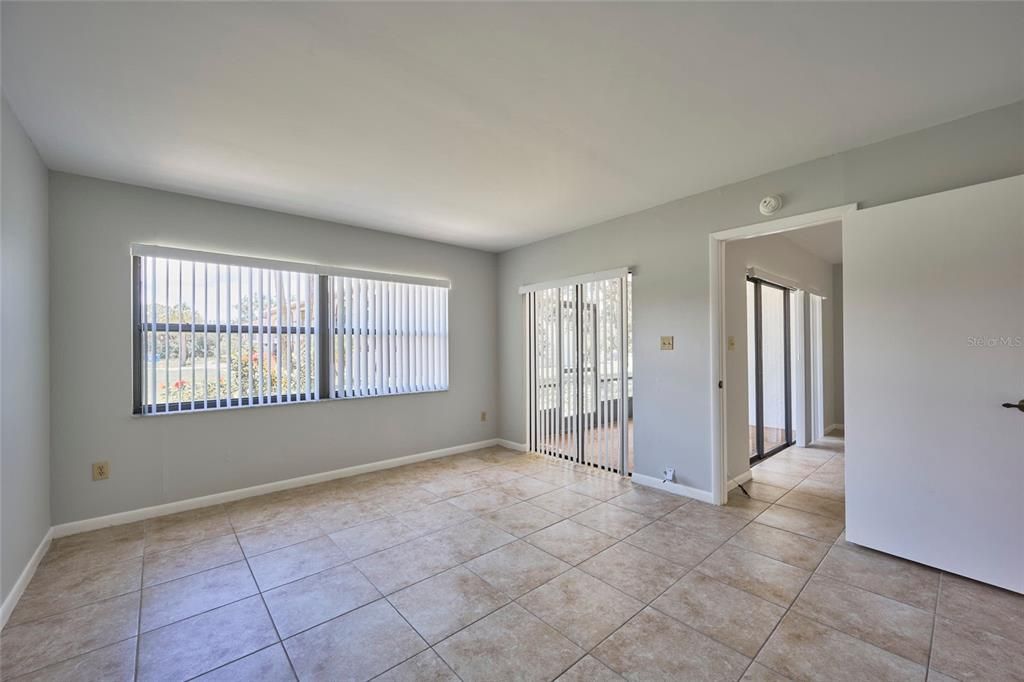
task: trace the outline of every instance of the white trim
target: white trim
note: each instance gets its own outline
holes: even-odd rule
[[[508,440],[499,438],[497,444],[502,447],[512,450],[524,452],[528,450],[528,443],[518,443]]]
[[[8,594],[4,599],[0,608],[0,629],[6,625],[20,598],[31,581],[39,564],[49,548],[53,534],[53,528],[49,528],[17,580]]]
[[[752,469],[749,469],[736,477],[729,480],[728,489],[730,491],[736,488],[740,485],[744,484],[752,480]]]
[[[587,282],[619,278],[627,276],[633,270],[629,267],[622,267],[603,271],[582,274],[562,279],[530,284],[525,284],[519,287],[519,294],[523,295],[534,291],[538,291],[566,286],[571,286]]]
[[[711,492],[694,488],[677,483],[664,481],[656,477],[648,476],[643,474],[633,473],[632,478],[633,482],[645,486],[668,492],[675,495],[686,497],[709,503],[713,503],[713,496]]]
[[[727,241],[750,238],[794,230],[838,221],[842,222],[846,216],[859,208],[856,202],[818,211],[771,220],[719,231],[709,234],[709,282],[711,354],[710,385],[712,404],[711,424],[712,432],[711,455],[712,489],[709,495],[714,504],[726,503],[729,482],[726,473],[727,442],[726,421],[726,401],[728,387],[724,385],[725,378],[726,338],[724,306],[724,246]],[[723,389],[718,388],[719,381],[723,382]]]
[[[498,438],[476,442],[333,470],[189,499],[57,525],[52,528],[52,537],[57,538],[116,525],[124,524],[155,517],[238,500],[250,497],[380,470],[498,445]]]
[[[254,257],[144,244],[131,244],[131,255],[174,259],[206,263],[260,268],[264,269],[348,277],[446,288],[450,288],[451,284],[448,279],[347,268],[325,265]]]
[[[825,428],[825,435],[827,435],[833,431],[839,429],[845,429],[844,424],[840,423],[832,424]]]

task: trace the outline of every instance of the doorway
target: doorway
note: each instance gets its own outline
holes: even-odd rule
[[[631,275],[625,270],[617,276],[556,283],[552,286],[538,285],[525,292],[527,330],[529,447],[531,451],[625,475],[632,472],[632,402]]]
[[[793,429],[793,404],[791,314],[792,291],[784,286],[748,275],[747,280],[748,341],[749,441],[751,463],[765,459],[794,444]]]

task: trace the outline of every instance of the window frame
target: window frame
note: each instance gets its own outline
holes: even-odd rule
[[[447,392],[450,388],[450,309],[447,298],[452,284],[446,279],[354,269],[150,245],[131,244],[132,304],[132,416],[192,413],[274,405],[312,403]],[[346,277],[390,283],[407,284],[443,288],[445,296],[443,353],[446,359],[443,387],[420,390],[406,390],[369,395],[336,395],[332,380],[334,366],[332,349],[337,327],[332,323],[330,294],[331,277]],[[273,394],[254,399],[253,395],[149,404],[143,394],[143,374],[147,368],[143,355],[145,333],[245,334],[260,331],[266,334],[309,334],[314,338],[310,345],[315,352],[315,371],[309,396],[303,391],[279,395]],[[147,322],[143,320],[146,303],[143,298],[143,275],[142,258],[161,258],[188,263],[259,268],[264,270],[315,275],[316,286],[309,291],[317,312],[311,324],[271,325],[244,323]],[[381,330],[367,326],[368,334],[381,335]]]

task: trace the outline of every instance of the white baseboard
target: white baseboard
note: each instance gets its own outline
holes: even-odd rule
[[[729,480],[728,490],[732,490],[740,485],[752,480],[752,470],[749,469],[736,477]]]
[[[49,547],[53,534],[53,528],[49,528],[9,593],[4,599],[0,608],[0,628],[5,626],[17,603],[33,577],[38,566]]]
[[[120,525],[155,517],[238,500],[274,492],[385,469],[503,444],[498,438],[481,441],[328,471],[219,493],[198,497],[87,519],[56,525],[51,530],[53,539],[116,525]]]
[[[844,424],[839,423],[837,424],[833,424],[828,426],[825,430],[825,436],[837,429],[845,429]]]
[[[513,450],[524,452],[528,450],[528,443],[517,443],[509,440],[503,439],[497,439],[497,444],[508,449]]]
[[[636,473],[632,473],[632,480],[636,483],[649,487],[665,491],[680,496],[692,498],[701,501],[713,504],[714,500],[713,496],[711,492],[694,488],[673,482],[666,482],[659,478]]]

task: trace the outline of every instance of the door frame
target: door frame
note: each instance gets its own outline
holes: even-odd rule
[[[795,444],[793,392],[793,378],[792,298],[793,290],[787,287],[748,273],[746,282],[754,284],[755,350],[755,397],[757,454],[749,458],[751,462],[761,462]],[[763,290],[765,286],[780,290],[783,294],[783,343],[784,407],[785,419],[783,443],[765,451],[764,432],[764,331]]]
[[[575,381],[577,388],[577,409],[575,426],[576,458],[571,460],[563,455],[555,455],[563,459],[605,470],[612,470],[622,476],[633,476],[628,453],[630,439],[629,428],[632,399],[629,395],[629,350],[632,346],[631,331],[629,327],[632,286],[633,267],[625,266],[619,268],[577,275],[556,280],[525,284],[519,287],[523,314],[523,355],[525,371],[523,378],[525,410],[524,419],[527,438],[525,451],[531,451],[534,429],[532,420],[535,412],[532,378],[534,371],[533,342],[534,311],[529,294],[546,290],[573,287],[577,321],[576,325],[577,363]],[[586,461],[580,456],[583,451],[583,433],[589,427],[585,425],[582,409],[585,399],[583,389],[583,318],[580,310],[593,306],[595,322],[598,311],[596,305],[585,303],[583,289],[586,284],[619,278],[622,287],[619,314],[621,356],[618,370],[620,423],[618,468],[614,469]],[[559,297],[559,338],[558,363],[562,362],[561,339],[561,324],[564,302]],[[559,370],[559,401],[561,401],[564,372]],[[594,371],[596,388],[599,372]],[[595,411],[599,402],[595,391]]]
[[[711,445],[712,497],[715,504],[725,504],[731,483],[727,475],[727,438],[726,421],[728,388],[725,384],[727,350],[725,346],[727,336],[725,328],[724,271],[725,246],[727,242],[780,233],[839,221],[845,228],[845,218],[859,207],[856,202],[816,211],[780,218],[714,232],[709,235],[709,275],[711,374],[710,380],[711,416]]]

